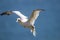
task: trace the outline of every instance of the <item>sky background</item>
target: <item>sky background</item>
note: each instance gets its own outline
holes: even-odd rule
[[[8,10],[18,10],[22,12],[22,14],[23,14],[29,17],[31,14],[33,10],[38,9],[45,9],[45,11],[40,13],[40,14],[35,23],[36,29],[37,34],[36,37],[33,36],[29,29],[23,28],[23,26],[22,26],[18,23],[16,22],[16,18],[18,18],[18,16],[14,14],[13,14],[9,16],[0,16],[0,40],[60,40],[60,0],[0,0],[0,13],[1,13]]]

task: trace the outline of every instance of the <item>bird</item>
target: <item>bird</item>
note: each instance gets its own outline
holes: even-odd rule
[[[40,13],[41,12],[46,10],[42,9],[35,9],[34,11],[33,9],[31,16],[29,18],[21,13],[20,11],[11,11],[11,10],[3,12],[0,14],[1,16],[5,15],[9,15],[8,16],[12,14],[15,14],[20,17],[16,19],[16,23],[17,22],[23,26],[25,28],[31,29],[30,30],[34,37],[35,35],[36,37],[36,32],[35,25],[34,25],[36,20],[38,17]]]

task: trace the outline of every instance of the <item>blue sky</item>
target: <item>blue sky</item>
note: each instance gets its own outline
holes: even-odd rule
[[[22,26],[18,23],[16,23],[16,18],[18,18],[18,16],[17,16],[14,14],[13,14],[9,16],[0,16],[0,40],[60,40],[60,0],[0,0],[0,13],[1,13],[8,10],[19,10],[20,11],[25,15],[29,17],[34,9],[41,9],[39,8],[45,9],[45,11],[40,13],[39,17],[38,18],[35,23],[37,35],[36,37],[33,36],[29,29],[22,28],[24,27]]]

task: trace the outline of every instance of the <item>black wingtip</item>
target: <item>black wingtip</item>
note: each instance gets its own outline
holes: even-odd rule
[[[38,10],[45,11],[44,9],[36,9]]]
[[[11,14],[0,14],[0,16],[7,15],[9,16]]]
[[[33,11],[46,11],[43,9],[36,9]]]
[[[5,15],[9,15],[13,13],[11,11],[7,11],[5,12],[4,12],[0,14],[1,16]]]
[[[0,14],[0,16],[3,16],[3,14]]]

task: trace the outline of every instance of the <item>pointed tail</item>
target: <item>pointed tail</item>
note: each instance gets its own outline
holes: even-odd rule
[[[36,33],[35,28],[33,29],[31,29],[31,31],[33,34],[33,36],[36,36]]]

